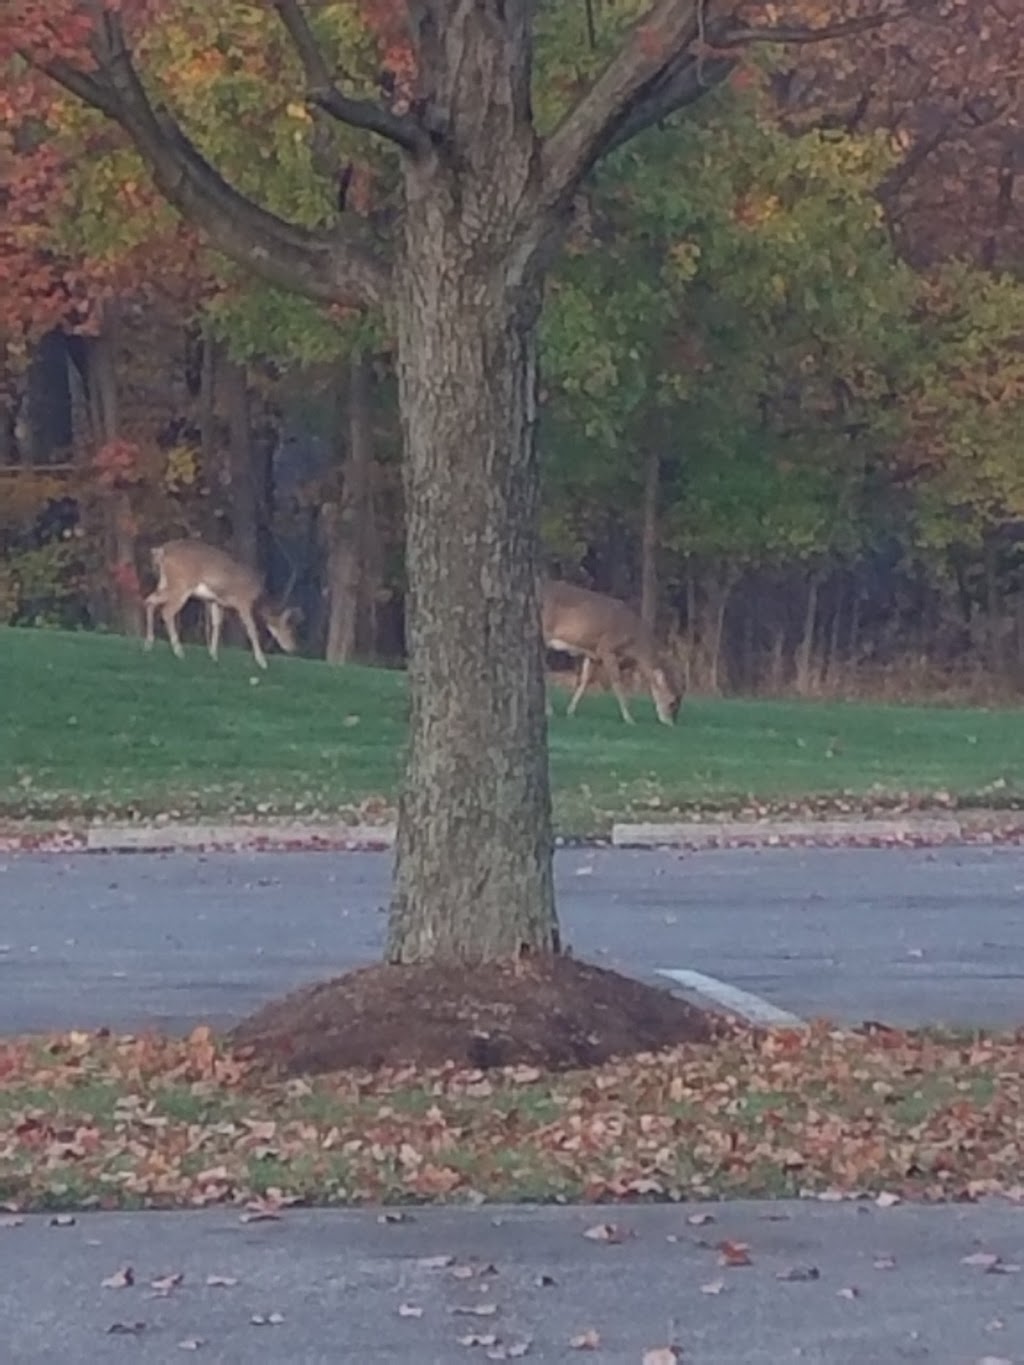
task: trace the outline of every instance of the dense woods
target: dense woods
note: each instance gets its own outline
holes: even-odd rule
[[[576,199],[568,241],[547,282],[541,337],[542,538],[550,568],[631,600],[675,642],[693,689],[724,692],[1014,690],[1024,667],[1024,403],[1019,64],[1024,18],[1019,0],[974,0],[817,47],[750,47],[722,84],[691,109],[612,152]],[[197,232],[167,209],[121,134],[7,49],[10,80],[0,98],[0,621],[137,631],[150,544],[171,534],[200,533],[258,563],[305,608],[305,651],[333,660],[403,658],[405,578],[394,340],[382,315],[323,306],[267,284],[202,247]],[[344,220],[358,232],[394,233],[398,169],[389,143],[367,141],[295,99],[288,37],[269,6],[212,8],[177,0],[148,32],[146,56],[205,152],[251,195],[313,227]],[[538,123],[549,128],[607,59],[639,5],[540,5],[534,95]],[[409,75],[395,5],[321,6],[320,21],[337,28],[356,87],[400,92]],[[52,43],[61,5],[39,8]]]

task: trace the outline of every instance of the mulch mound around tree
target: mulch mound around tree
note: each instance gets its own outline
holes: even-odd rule
[[[596,1066],[610,1059],[687,1043],[706,1043],[728,1029],[724,1018],[703,1011],[667,991],[565,956],[472,966],[455,964],[375,965],[296,992],[261,1009],[234,1029],[230,1042],[272,1070],[290,1075],[411,1065],[428,1069],[450,1065],[483,1069],[528,1064],[548,1070]]]

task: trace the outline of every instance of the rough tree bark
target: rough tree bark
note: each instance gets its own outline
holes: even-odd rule
[[[541,637],[535,586],[539,479],[534,437],[536,392],[535,326],[540,309],[540,274],[534,264],[524,269],[510,251],[518,204],[529,192],[534,163],[532,131],[513,106],[528,99],[525,71],[517,74],[500,50],[480,70],[491,68],[493,150],[478,149],[501,168],[481,202],[458,193],[451,180],[410,167],[406,218],[397,307],[400,399],[405,450],[407,633],[411,711],[410,744],[400,813],[395,892],[387,953],[394,962],[433,956],[486,958],[556,947]],[[493,98],[501,79],[506,107]]]
[[[736,47],[753,39],[809,40],[826,32],[742,28],[713,0],[658,0],[623,38],[620,48],[555,130],[542,141],[534,128],[530,101],[534,6],[523,0],[411,0],[407,9],[417,85],[410,101],[389,106],[347,95],[338,85],[299,0],[272,0],[304,69],[308,104],[320,113],[388,140],[400,151],[404,193],[398,259],[392,270],[363,235],[340,223],[320,232],[289,223],[240,195],[209,165],[167,109],[154,107],[138,74],[117,11],[104,12],[95,29],[91,70],[45,54],[37,60],[65,87],[115,120],[129,133],[163,195],[205,232],[212,245],[272,283],[327,302],[389,307],[398,341],[407,525],[410,734],[388,952],[394,961],[439,957],[469,960],[556,948],[541,646],[534,580],[537,545],[537,461],[534,447],[536,330],[545,268],[558,245],[583,178],[604,154],[700,97],[734,69]],[[833,26],[828,35],[864,28],[877,20],[858,19]]]

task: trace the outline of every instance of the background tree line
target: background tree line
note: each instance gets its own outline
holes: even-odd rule
[[[1024,665],[1021,220],[1015,190],[1022,145],[1018,83],[1024,4],[952,4],[910,44],[899,24],[811,55],[761,50],[679,124],[651,131],[610,157],[577,205],[569,249],[549,284],[543,326],[544,537],[552,568],[637,602],[647,618],[675,636],[693,688],[719,691],[1015,689]],[[326,309],[261,284],[205,252],[150,188],[134,157],[98,116],[61,97],[13,58],[0,135],[0,620],[135,630],[148,546],[170,534],[200,533],[262,564],[278,588],[290,582],[307,615],[309,652],[394,660],[402,657],[402,522],[394,362],[380,321]],[[197,4],[161,26],[154,60],[210,152],[247,191],[315,226],[343,216],[386,227],[393,212],[393,162],[274,94],[286,47],[271,19],[248,10],[226,46],[216,20]],[[550,118],[600,66],[630,12],[592,6],[542,6],[540,113]],[[367,7],[333,6],[357,65],[377,61]]]

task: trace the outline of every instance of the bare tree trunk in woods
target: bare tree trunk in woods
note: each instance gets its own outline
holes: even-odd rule
[[[217,448],[216,419],[217,350],[216,341],[210,327],[205,325],[202,335],[199,404],[200,456],[203,467],[207,472],[215,466]]]
[[[811,675],[814,662],[814,646],[817,627],[817,615],[820,580],[820,574],[815,570],[809,579],[802,634],[796,651],[795,668],[795,678],[797,693],[803,697],[811,692]]]
[[[112,583],[110,599],[115,624],[121,632],[130,635],[140,635],[142,630],[142,606],[136,578],[135,527],[130,495],[126,490],[113,487],[104,491],[102,497],[108,561]],[[98,449],[119,439],[122,435],[117,360],[118,318],[114,304],[109,300],[104,309],[101,333],[91,340],[88,349],[89,405],[94,444]]]
[[[987,661],[990,671],[998,677],[1002,674],[1004,666],[1001,607],[997,552],[994,540],[990,538],[986,541],[984,549],[985,615],[985,632]]]
[[[256,481],[248,377],[245,367],[221,355],[216,366],[226,411],[228,434],[227,465],[232,531],[232,551],[243,563],[256,567],[259,560],[260,497]]]
[[[346,411],[348,436],[341,501],[326,514],[329,549],[327,572],[329,602],[325,657],[328,663],[341,664],[349,661],[355,654],[360,605],[363,597],[364,555],[371,488],[373,445],[371,393],[372,365],[366,354],[356,354],[349,361]]]
[[[652,631],[656,629],[658,608],[658,539],[659,535],[658,514],[660,475],[660,455],[653,450],[648,453],[645,471],[641,549],[641,590],[640,615],[645,625]]]
[[[840,646],[841,626],[847,593],[847,581],[845,572],[841,571],[837,581],[831,619],[828,655],[824,671],[825,678],[830,684],[838,677],[841,670],[841,661],[839,656]]]
[[[712,636],[708,653],[709,665],[709,689],[715,696],[721,693],[721,670],[722,648],[727,610],[735,582],[735,575],[727,569],[723,571],[722,579],[709,595],[713,604],[712,611]]]

